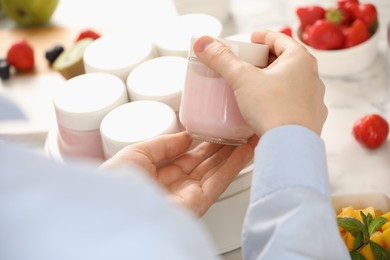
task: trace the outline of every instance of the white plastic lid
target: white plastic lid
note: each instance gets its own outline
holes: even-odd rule
[[[242,60],[260,68],[268,66],[269,48],[267,45],[248,42],[244,40],[221,39],[217,39],[225,45]],[[199,37],[195,36],[192,38],[191,47],[188,56],[191,57],[197,57],[192,47],[194,43]]]
[[[140,63],[150,58],[154,57],[154,48],[152,40],[145,36],[122,32],[117,32],[104,35],[90,44],[85,51],[83,58],[84,65],[86,73],[95,72],[104,72],[113,74],[125,81],[131,70]]]
[[[175,56],[165,56],[152,59],[144,62],[136,67],[129,75],[127,81],[127,85],[130,101],[143,100],[154,100],[162,102],[168,105],[175,111],[179,111],[181,100],[182,91],[184,87],[187,67],[187,59]]]
[[[87,131],[99,129],[102,120],[106,114],[116,107],[129,101],[128,100],[127,91],[124,82],[117,77],[110,74],[102,73],[90,73],[75,77],[65,82],[63,86],[59,89],[54,98],[54,105],[58,123],[67,128],[78,131]]]
[[[116,108],[106,115],[101,124],[100,130],[102,138],[103,147],[106,157],[109,158],[126,146],[144,141],[151,138],[164,134],[169,134],[179,132],[178,120],[174,111],[167,105],[157,101],[143,100],[141,101],[135,101],[127,103]]]
[[[226,39],[234,41],[246,42],[251,43],[251,34],[235,34],[231,35],[224,38]]]
[[[189,0],[174,0],[175,7],[178,14],[201,13],[211,15],[215,17],[224,23],[229,17],[230,12],[231,0],[195,0],[197,1]]]
[[[169,55],[187,57],[188,52],[191,41],[192,35],[209,35],[215,37],[219,37],[223,29],[222,23],[216,18],[210,15],[199,13],[194,13],[190,14],[180,15],[171,19],[165,23],[161,23],[156,32],[155,45],[156,45],[160,56],[171,56]]]

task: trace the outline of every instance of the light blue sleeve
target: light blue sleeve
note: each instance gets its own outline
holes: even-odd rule
[[[327,171],[326,155],[324,144],[318,135],[304,127],[291,125],[277,128],[266,133],[261,139],[255,153],[254,170],[251,189],[251,199],[243,229],[243,253],[245,259],[350,259],[349,253],[339,233],[336,220],[336,215],[331,202]]]
[[[24,114],[16,104],[1,93],[0,94],[0,121],[3,120],[24,120],[27,118]]]
[[[64,165],[50,160],[38,154],[5,142],[0,142],[0,259],[16,259],[20,260],[45,259],[67,260],[104,259],[125,260],[129,259],[210,260],[219,259],[213,244],[206,230],[192,213],[167,200],[167,194],[143,172],[136,168],[130,167],[108,172],[96,170],[94,166],[76,162]]]

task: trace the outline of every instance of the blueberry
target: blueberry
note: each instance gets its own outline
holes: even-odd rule
[[[6,59],[0,59],[0,77],[2,80],[6,80],[10,78],[10,65]]]
[[[55,61],[58,56],[64,51],[64,47],[60,45],[57,45],[52,48],[46,51],[45,53],[45,57],[49,62],[51,64]]]

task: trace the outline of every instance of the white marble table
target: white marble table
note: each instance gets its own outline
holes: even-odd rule
[[[370,113],[379,113],[390,121],[390,81],[386,81],[386,37],[384,26],[386,19],[390,19],[390,8],[388,0],[374,0],[380,6],[381,24],[381,36],[377,60],[363,73],[342,78],[322,78],[327,88],[325,100],[329,110],[329,115],[322,134],[327,149],[328,163],[332,194],[372,192],[384,191],[390,194],[390,140],[377,150],[368,150],[359,145],[354,139],[351,132],[353,123],[358,117]],[[54,23],[74,27],[92,26],[97,27],[137,27],[142,26],[146,29],[151,28],[160,20],[177,14],[171,1],[155,0],[132,1],[111,0],[108,7],[106,1],[88,0],[90,1],[63,0],[53,18]],[[20,78],[6,84],[0,83],[0,90],[7,94],[23,107],[29,116],[30,122],[26,125],[12,122],[8,125],[0,125],[0,134],[10,135],[29,142],[33,145],[42,146],[47,134],[54,120],[51,98],[56,88],[63,80],[59,75],[52,74],[33,78]],[[293,8],[300,3],[328,3],[333,1],[309,1],[275,0],[271,1],[261,0],[231,0],[232,6],[232,18],[225,23],[225,35],[236,33],[248,33],[259,28],[273,28],[293,23]],[[227,260],[241,259],[241,254],[239,249],[222,256]],[[85,15],[85,10],[89,9],[93,4],[94,12]],[[8,22],[0,21],[0,27],[10,26]]]
[[[336,194],[346,192],[358,193],[363,192],[376,192],[380,191],[387,192],[390,196],[390,142],[388,141],[380,148],[372,151],[364,148],[358,144],[352,135],[352,127],[355,120],[363,115],[373,113],[379,113],[390,121],[390,98],[389,94],[390,88],[390,82],[387,81],[385,70],[385,55],[384,50],[380,50],[378,58],[370,69],[358,76],[342,79],[333,79],[323,78],[327,88],[325,101],[329,109],[329,115],[323,131],[323,138],[327,148],[328,162],[332,192]]]

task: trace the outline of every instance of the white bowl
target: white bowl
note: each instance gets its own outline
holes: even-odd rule
[[[300,38],[301,34],[301,30],[298,26],[293,29],[293,37],[304,46],[308,49],[308,51],[314,55],[318,62],[318,68],[320,75],[334,77],[350,76],[362,72],[374,62],[378,55],[378,51],[379,29],[366,41],[350,48],[334,50],[319,50],[311,47],[302,42]]]
[[[336,194],[332,195],[332,199],[333,205],[337,214],[341,213],[341,209],[347,207],[351,206],[355,209],[364,209],[371,206],[376,210],[380,210],[384,213],[390,211],[390,195],[386,193],[382,192],[375,193],[371,193],[349,194]]]

